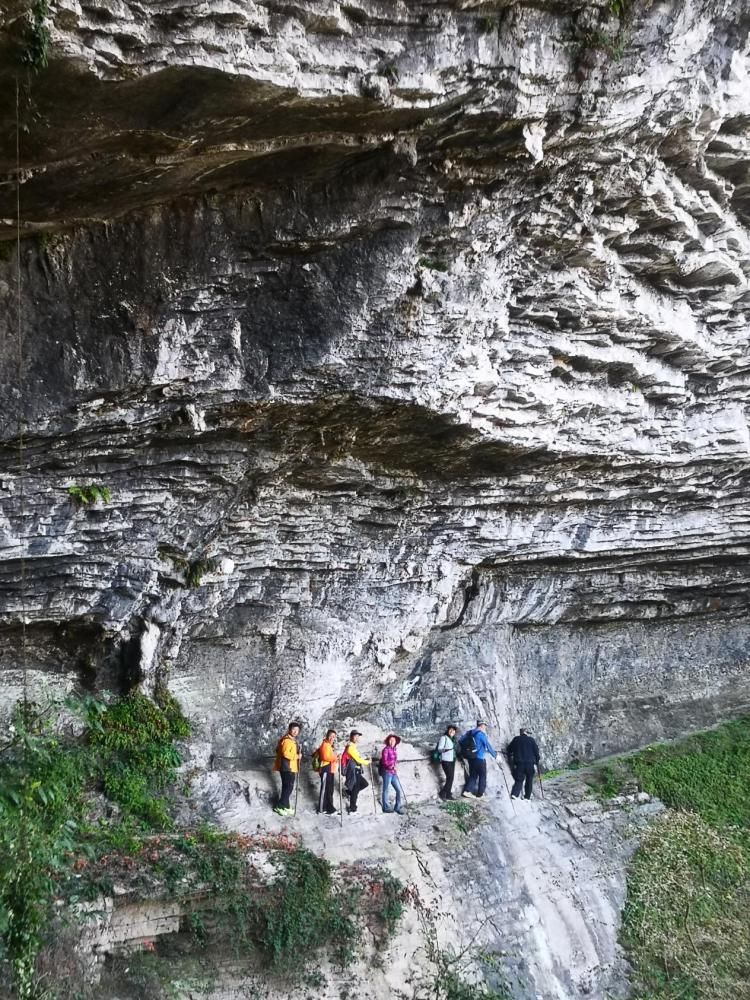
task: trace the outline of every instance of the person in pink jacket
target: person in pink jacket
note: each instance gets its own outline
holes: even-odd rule
[[[401,742],[400,738],[394,734],[389,734],[384,741],[384,746],[380,756],[379,772],[382,778],[382,809],[384,813],[395,812],[402,815],[404,811],[402,807],[403,795],[402,789],[396,773],[397,759],[396,747]],[[389,797],[388,793],[391,785],[396,793],[395,809],[389,808],[388,803]]]

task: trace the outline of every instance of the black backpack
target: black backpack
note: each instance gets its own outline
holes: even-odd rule
[[[475,759],[477,755],[477,747],[473,731],[470,731],[463,736],[459,742],[462,757],[467,760]]]

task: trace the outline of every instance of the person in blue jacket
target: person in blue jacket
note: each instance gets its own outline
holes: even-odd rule
[[[462,755],[469,765],[469,775],[462,793],[464,797],[477,798],[483,797],[486,789],[486,755],[488,754],[496,760],[497,755],[486,735],[486,722],[478,720],[475,728],[471,730],[462,737],[460,743]]]

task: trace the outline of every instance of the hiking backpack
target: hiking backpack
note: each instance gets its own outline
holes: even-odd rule
[[[472,760],[476,758],[477,754],[477,747],[474,732],[470,731],[463,736],[459,742],[462,757],[467,760]]]
[[[320,750],[318,747],[313,753],[311,759],[311,769],[316,772],[319,772],[322,766],[322,762],[320,756]]]

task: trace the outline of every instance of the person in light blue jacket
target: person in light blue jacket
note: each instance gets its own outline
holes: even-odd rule
[[[483,797],[486,789],[486,755],[488,754],[495,760],[497,755],[486,735],[486,723],[479,719],[475,728],[471,730],[462,737],[460,742],[461,752],[469,767],[469,775],[462,793],[464,797],[477,798]]]

